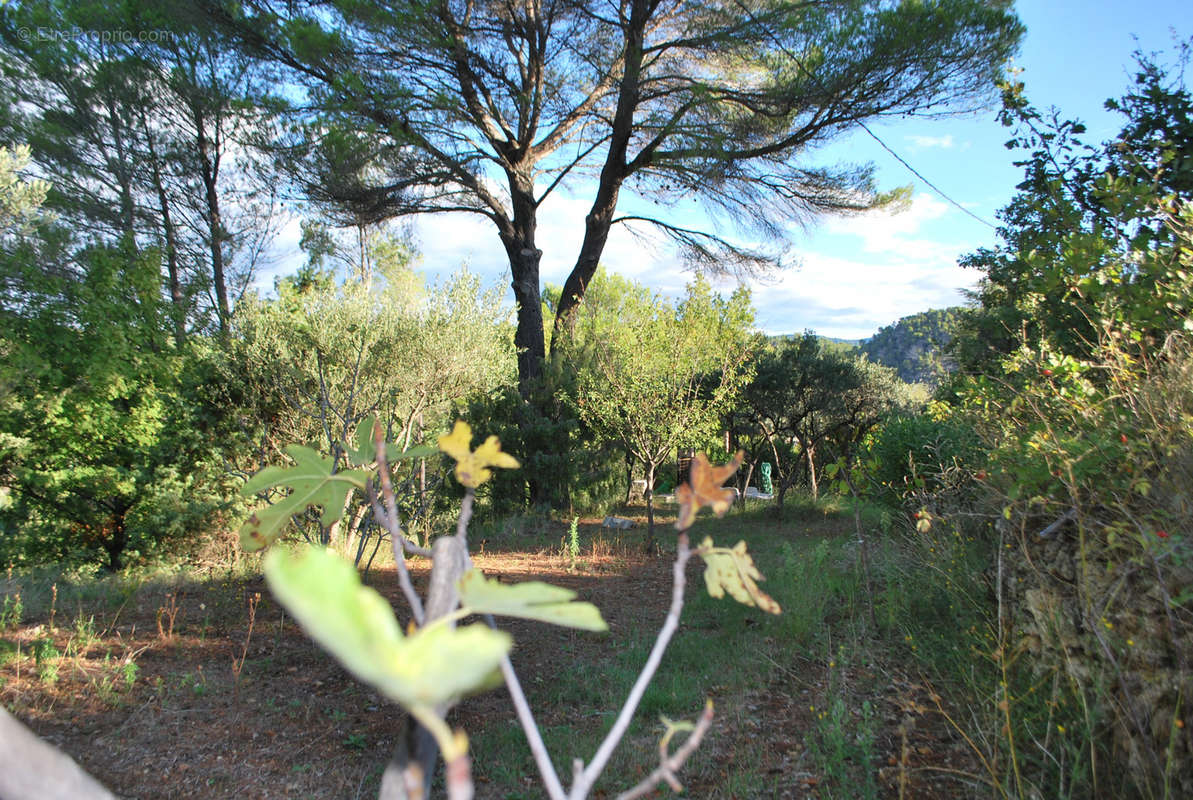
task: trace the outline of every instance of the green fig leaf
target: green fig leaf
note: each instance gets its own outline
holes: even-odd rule
[[[254,512],[240,528],[241,548],[250,552],[263,548],[277,539],[292,516],[312,505],[323,506],[322,525],[329,525],[340,519],[348,493],[355,488],[364,489],[368,474],[363,470],[346,470],[333,474],[333,460],[310,448],[292,444],[285,450],[296,463],[293,467],[268,466],[256,474],[240,489],[242,495],[250,496],[267,488],[282,487],[290,489],[289,493],[269,506]]]
[[[271,591],[316,642],[333,655],[351,674],[407,708],[427,708],[454,700],[467,693],[488,686],[502,659],[512,647],[511,636],[478,624],[458,628],[436,623],[405,637],[388,602],[372,588],[363,585],[355,568],[349,562],[322,548],[309,547],[296,554],[275,550],[267,555],[263,569]]]
[[[359,467],[372,464],[375,460],[376,450],[373,434],[376,417],[371,415],[358,424],[351,443],[342,444],[351,465]],[[438,449],[432,446],[416,446],[402,452],[395,444],[386,443],[386,459],[391,463],[405,459],[430,457],[438,454]]]
[[[350,465],[357,467],[372,464],[375,459],[376,449],[373,437],[373,429],[376,422],[376,416],[370,415],[364,419],[358,424],[351,442],[342,443]]]
[[[755,607],[772,614],[781,614],[781,608],[777,602],[758,587],[756,581],[764,579],[748,553],[745,541],[741,541],[732,549],[715,547],[710,537],[706,537],[696,552],[707,562],[704,578],[710,597],[721,598],[727,592],[736,600],[745,605]]]
[[[392,462],[400,460],[405,460],[415,458],[428,458],[439,454],[438,448],[430,445],[423,445],[419,446],[415,446],[403,451],[397,451],[395,447],[393,451],[387,450],[387,459]]]
[[[477,569],[470,569],[459,581],[461,605],[476,613],[486,613],[534,620],[562,626],[594,631],[604,631],[609,628],[597,607],[587,602],[574,602],[576,592],[537,581],[514,584],[504,584],[488,579]]]

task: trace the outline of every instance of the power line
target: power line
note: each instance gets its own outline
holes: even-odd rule
[[[915,176],[955,207],[978,222],[996,231],[997,226],[968,209],[921,173],[876,134],[861,120],[856,120],[856,124],[878,143],[886,151]],[[798,66],[802,72],[819,86],[827,95],[831,93],[817,75],[808,69],[803,63],[767,26],[763,25],[763,29],[779,49]],[[741,0],[734,0],[736,4],[752,23],[760,24],[756,17]]]
[[[992,229],[997,230],[997,226],[968,209],[937,186],[890,147],[863,122],[859,121],[856,123],[893,157],[914,175],[944,198],[948,202],[964,213],[980,223]]]

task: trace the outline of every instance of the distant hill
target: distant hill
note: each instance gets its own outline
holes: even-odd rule
[[[882,328],[873,336],[860,344],[860,348],[872,361],[894,368],[901,379],[909,383],[936,384],[956,367],[943,351],[955,334],[963,311],[963,307],[951,307],[919,313],[902,318],[893,324]]]
[[[861,339],[847,339],[835,337],[824,336],[817,334],[813,331],[807,331],[818,338],[822,342],[833,345],[842,345],[848,347],[856,347],[867,340]],[[767,337],[768,341],[775,342],[782,340],[789,340],[799,338],[805,334],[800,333],[792,333],[788,334],[774,334]]]

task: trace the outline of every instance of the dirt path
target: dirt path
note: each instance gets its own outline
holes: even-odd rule
[[[3,636],[22,653],[0,666],[0,700],[38,733],[67,752],[123,798],[349,798],[374,796],[382,767],[394,745],[398,721],[393,707],[352,679],[306,638],[254,579],[143,587],[117,611],[80,607],[51,631],[47,620],[31,620]],[[754,635],[748,615],[738,621],[759,665],[757,685],[744,689],[706,677],[705,683],[719,711],[714,731],[683,775],[690,797],[818,797],[824,776],[806,740],[837,692],[852,715],[867,702],[873,715],[872,758],[880,768],[873,787],[881,796],[919,797],[964,797],[963,783],[938,783],[932,764],[972,771],[940,717],[928,713],[932,699],[916,682],[874,664],[838,668],[818,659],[767,651],[766,637]],[[575,569],[554,553],[481,553],[474,560],[487,574],[509,582],[540,578],[572,589],[601,608],[611,628],[609,637],[514,621],[507,626],[517,641],[513,658],[543,728],[598,732],[612,720],[613,705],[575,692],[603,683],[600,672],[615,664],[619,640],[651,638],[665,616],[670,593],[670,561],[642,556],[634,546],[584,558]],[[542,797],[524,754],[518,729],[503,688],[464,701],[453,718],[493,760],[477,752],[477,798]],[[636,755],[615,763],[617,788],[625,788],[650,768],[656,733],[648,720],[627,745]],[[374,570],[369,582],[396,601],[393,570]],[[687,620],[677,637],[699,642],[714,631]],[[250,599],[260,594],[246,651]],[[566,783],[571,753],[558,753],[556,759]],[[699,566],[692,564],[688,583],[700,588]],[[168,635],[170,602],[177,609],[172,636]],[[560,695],[560,684],[578,685],[581,689]],[[700,706],[669,713],[694,716]],[[245,653],[238,680],[233,664]],[[425,581],[425,570],[415,568],[416,581]]]

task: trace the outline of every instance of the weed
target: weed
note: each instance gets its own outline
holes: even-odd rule
[[[51,596],[51,602],[49,614],[48,629],[53,632],[54,629],[54,620],[56,609],[57,599],[58,593],[57,584],[56,582],[52,585]]]
[[[255,592],[248,596],[248,625],[240,657],[233,656],[231,666],[233,677],[234,697],[238,694],[241,675],[251,641],[255,622],[255,615],[261,596],[259,592]]]
[[[94,616],[85,617],[81,615],[75,618],[72,631],[66,644],[66,657],[71,658],[84,654],[99,638],[95,628]]]
[[[135,684],[140,668],[133,660],[127,658],[121,667],[120,671],[125,684],[125,689],[132,689]]]
[[[0,608],[0,630],[5,630],[10,627],[15,627],[20,624],[24,611],[24,607],[22,602],[20,592],[11,595],[5,594],[2,605]]]
[[[359,751],[364,751],[367,747],[367,742],[366,738],[363,734],[351,733],[343,740],[343,744],[346,748]]]
[[[878,794],[875,746],[876,730],[875,714],[869,701],[863,701],[859,715],[852,714],[842,696],[833,696],[825,709],[812,709],[816,715],[815,727],[808,740],[808,748],[819,768],[822,776],[821,786],[823,797],[858,798],[875,799]]]
[[[580,542],[578,525],[579,521],[579,517],[575,517],[570,523],[568,531],[560,540],[560,551],[561,557],[568,560],[568,570],[574,572],[577,567],[577,562],[580,556]]]
[[[194,675],[188,672],[182,674],[179,680],[182,687],[189,689],[195,696],[202,696],[206,694],[207,690],[207,681],[200,665]]]
[[[175,621],[179,611],[178,592],[168,592],[164,604],[157,609],[156,621],[159,638],[164,642],[173,641]]]
[[[0,639],[0,668],[15,660],[19,657],[19,648],[17,644],[6,640]]]
[[[61,654],[55,646],[52,639],[47,637],[35,640],[32,644],[32,653],[39,680],[48,685],[53,685],[59,680],[59,662],[61,658]]]

